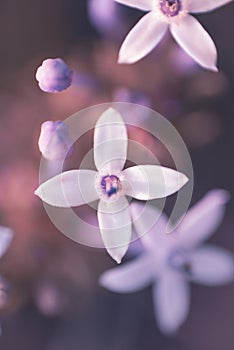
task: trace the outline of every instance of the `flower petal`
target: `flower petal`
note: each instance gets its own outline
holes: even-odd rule
[[[171,240],[175,235],[166,235],[166,229],[168,220],[166,216],[162,212],[160,209],[151,205],[143,203],[132,202],[130,205],[130,209],[132,220],[133,226],[136,232],[140,238],[140,240],[143,245],[147,250],[155,252],[157,255],[157,250],[159,250],[161,255],[163,249],[167,250],[169,249]]]
[[[67,207],[78,206],[84,204],[89,203],[98,199],[98,195],[95,189],[95,183],[97,175],[97,172],[90,170],[72,170],[60,174],[41,184],[35,192],[35,194],[41,198],[45,202],[53,206],[62,207]]]
[[[119,54],[118,63],[127,63],[129,64],[137,62],[145,56],[156,47],[157,44],[159,43],[166,32],[168,25],[163,18],[159,17],[156,12],[152,11],[142,17],[129,33],[125,39],[120,49]]]
[[[1,226],[0,227],[0,258],[4,255],[8,248],[12,240],[13,236],[13,231],[9,228]]]
[[[95,164],[98,170],[102,170],[107,172],[121,171],[123,168],[126,160],[127,154],[127,145],[128,141],[127,130],[124,122],[119,112],[113,108],[109,108],[108,110],[104,112],[98,120],[95,127],[94,136],[94,158]]]
[[[148,11],[152,10],[153,6],[152,4],[152,0],[114,0],[118,3],[135,8],[136,8],[143,11]]]
[[[187,183],[188,179],[184,174],[172,169],[164,167],[157,165],[141,165],[139,166],[135,166],[128,168],[123,171],[124,176],[125,188],[126,194],[140,200],[147,200],[166,197],[176,192]]]
[[[180,46],[200,65],[205,68],[215,71],[217,71],[216,63],[217,61],[217,51],[214,42],[206,31],[195,18],[189,15],[180,18],[178,22],[174,21],[171,25],[170,29],[173,36]]]
[[[175,333],[185,320],[189,312],[190,296],[189,286],[186,280],[178,273],[170,271],[165,271],[165,272],[154,286],[153,291],[153,296],[155,311],[156,316],[160,330],[165,334],[169,335]]]
[[[220,7],[232,1],[232,0],[191,0],[188,3],[188,11],[192,13],[200,13],[210,11]]]
[[[132,229],[131,228],[131,220],[129,210],[129,205],[127,200],[125,197],[121,197],[117,200],[112,202],[107,202],[103,200],[100,200],[98,208],[98,218],[99,226],[101,233],[102,239],[106,249],[112,258],[118,263],[120,263],[128,248],[130,242]]]
[[[229,194],[224,190],[220,190],[219,189],[208,192],[206,196],[190,209],[181,223],[178,228],[179,234],[178,240],[179,244],[188,249],[193,248],[198,245],[203,241],[209,238],[215,231],[221,222],[223,218],[225,210],[225,205],[229,198]]]
[[[134,292],[138,290],[142,289],[148,286],[153,280],[155,272],[152,268],[152,258],[147,254],[143,254],[138,258],[128,263],[126,263],[116,268],[111,269],[103,273],[100,278],[100,284],[107,289],[115,292],[122,293],[127,293]]]
[[[233,254],[226,250],[222,248],[217,247],[210,245],[206,245],[203,247],[199,248],[190,254],[187,261],[191,268],[191,273],[190,277],[194,282],[201,283],[207,285],[220,285],[228,283],[234,281],[234,258]]]

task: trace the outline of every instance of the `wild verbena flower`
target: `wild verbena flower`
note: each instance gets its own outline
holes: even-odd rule
[[[38,83],[41,90],[51,93],[60,92],[66,89],[70,86],[72,82],[73,72],[61,58],[50,58],[43,61],[42,65],[37,69],[36,75],[36,79]]]
[[[121,0],[115,0],[116,2],[139,9],[143,11],[149,11],[134,27],[129,33],[125,39],[120,49],[119,56],[119,63],[134,63],[141,59],[154,49],[161,40],[169,28],[172,35],[179,45],[201,66],[210,70],[217,71],[216,63],[217,59],[217,51],[214,42],[206,31],[194,17],[188,13],[201,13],[213,10],[231,1],[232,0],[219,0],[215,1],[207,0]]]
[[[190,298],[189,281],[211,286],[220,285],[234,281],[234,255],[224,249],[207,243],[201,246],[202,242],[213,234],[220,223],[224,214],[224,208],[229,196],[225,190],[212,190],[203,199],[190,209],[180,225],[173,234],[166,234],[167,220],[162,214],[155,225],[155,219],[158,215],[157,209],[150,206],[145,207],[140,203],[131,203],[131,212],[136,232],[141,236],[141,242],[145,250],[138,258],[117,268],[112,269],[103,273],[100,279],[101,285],[110,290],[121,293],[135,292],[153,283],[153,299],[156,318],[161,331],[166,334],[171,334],[177,331],[187,317],[189,310]],[[144,231],[149,227],[149,223],[154,224],[148,232]]]
[[[67,124],[61,121],[45,121],[41,126],[41,131],[38,143],[40,151],[45,159],[52,160],[63,160],[67,156],[69,156],[72,152],[72,142]]]
[[[109,108],[101,115],[96,124],[94,132],[94,161],[98,171],[80,169],[64,172],[41,184],[35,192],[43,201],[53,206],[62,207],[71,207],[89,203],[99,199],[97,215],[101,234],[103,242],[108,252],[113,259],[120,263],[128,248],[131,238],[131,221],[129,209],[129,204],[125,196],[130,196],[142,200],[166,197],[179,190],[189,179],[183,174],[174,170],[157,165],[144,165],[134,166],[123,170],[127,155],[128,139],[126,126],[119,112],[113,108]]]

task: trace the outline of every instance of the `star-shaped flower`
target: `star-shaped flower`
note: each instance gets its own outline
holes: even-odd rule
[[[203,241],[211,236],[221,221],[224,213],[224,207],[228,199],[228,192],[221,190],[212,190],[189,211],[180,225],[173,234],[166,234],[167,219],[162,214],[155,225],[155,219],[159,214],[156,209],[148,205],[146,209],[141,203],[131,203],[131,211],[136,231],[141,237],[145,252],[131,262],[127,263],[120,267],[104,272],[100,279],[100,284],[110,290],[122,293],[135,292],[153,283],[153,298],[156,318],[161,331],[166,334],[173,334],[184,321],[188,315],[190,302],[189,281],[193,281],[202,284],[212,286],[225,284],[234,280],[234,259],[232,254],[224,249],[208,244],[200,246]],[[147,233],[146,231],[150,224],[152,228]]]
[[[134,166],[123,170],[127,155],[128,138],[125,124],[119,112],[112,108],[110,108],[101,115],[96,124],[94,134],[94,161],[98,171],[81,169],[68,171],[60,174],[40,185],[35,192],[43,201],[51,205],[61,207],[69,207],[82,205],[100,199],[97,213],[99,225],[103,242],[109,254],[119,263],[127,250],[131,239],[131,221],[128,202],[125,196],[130,196],[142,200],[147,200],[166,197],[179,190],[189,179],[183,174],[174,170],[156,165],[146,165]]]
[[[122,44],[119,54],[119,63],[134,63],[146,56],[161,40],[169,27],[172,35],[179,45],[200,65],[205,68],[216,71],[217,51],[214,43],[209,35],[196,19],[188,13],[200,13],[209,11],[219,7],[231,1],[231,0],[143,0],[114,0],[119,3],[145,11],[149,11],[134,27],[129,33]]]

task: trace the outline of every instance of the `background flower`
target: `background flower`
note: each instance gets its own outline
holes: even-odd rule
[[[158,213],[156,208],[150,207],[144,208],[144,204],[132,203],[131,208],[132,216],[135,228],[146,250],[139,258],[120,267],[104,272],[100,279],[101,285],[112,291],[123,293],[135,292],[153,283],[153,297],[155,313],[160,330],[167,335],[175,333],[187,317],[189,311],[190,295],[188,281],[192,281],[203,284],[212,286],[226,284],[234,281],[234,255],[226,250],[221,248],[206,244],[200,248],[201,243],[213,233],[223,218],[224,208],[229,195],[223,190],[214,190],[209,193],[189,211],[175,232],[170,235],[166,234],[167,219]],[[149,232],[145,229],[151,225]],[[155,225],[155,218],[159,219]]]

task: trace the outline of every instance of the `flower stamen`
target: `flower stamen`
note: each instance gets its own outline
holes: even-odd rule
[[[102,176],[101,183],[102,192],[109,198],[114,195],[115,195],[122,189],[122,185],[120,179],[115,175],[107,175],[103,177]]]
[[[181,10],[181,4],[180,0],[160,0],[160,9],[163,14],[169,17],[173,17],[178,15]]]

